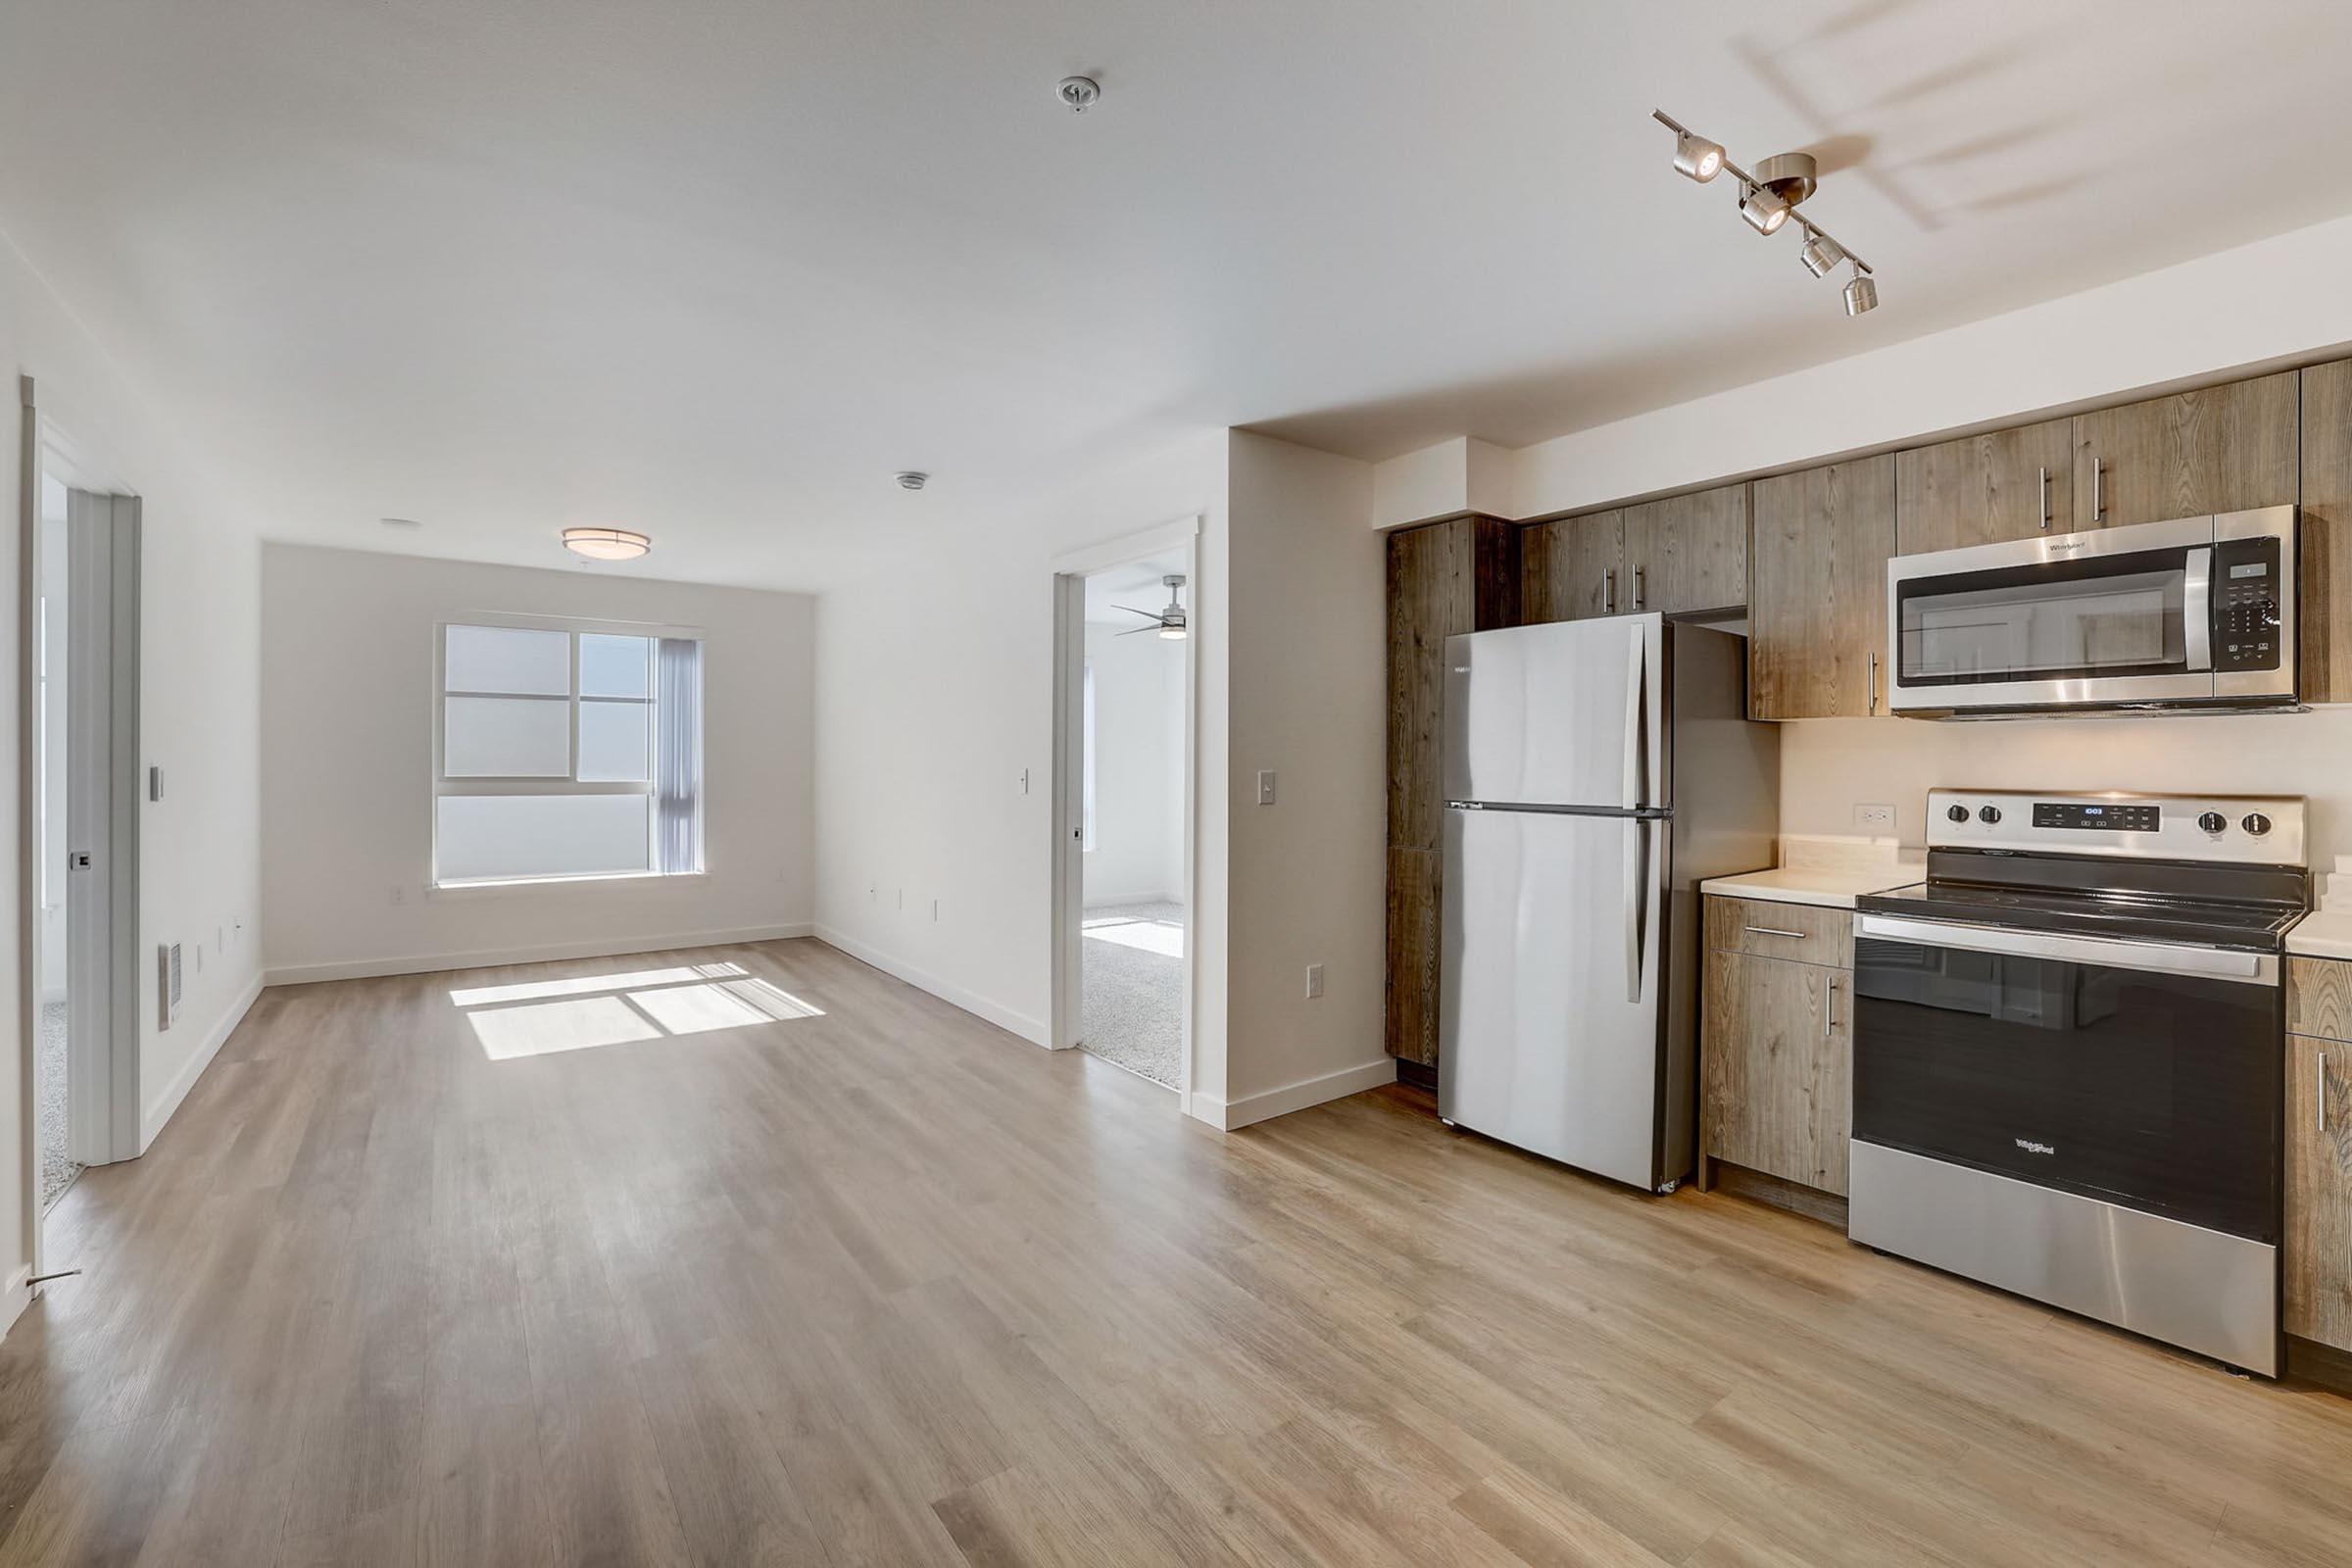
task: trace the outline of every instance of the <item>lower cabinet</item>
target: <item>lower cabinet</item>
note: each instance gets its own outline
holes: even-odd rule
[[[2288,1028],[2286,1077],[2282,1326],[2288,1334],[2352,1352],[2352,1043],[2328,1036],[2352,1035],[2352,961],[2295,957],[2288,964]]]
[[[1714,947],[1706,956],[1701,1039],[1702,1155],[1838,1196],[1846,1195],[1853,991],[1851,968]],[[1794,905],[1808,928],[1833,921],[1843,929],[1825,934],[1825,945],[1850,953],[1850,915]],[[1732,925],[1712,912],[1707,926],[1711,935]],[[1732,906],[1753,911],[1772,906]]]

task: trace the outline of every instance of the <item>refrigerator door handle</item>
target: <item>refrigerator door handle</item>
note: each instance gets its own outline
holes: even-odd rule
[[[1643,900],[1648,878],[1647,858],[1647,822],[1638,817],[1626,819],[1627,840],[1625,858],[1624,913],[1627,967],[1627,1002],[1637,1004],[1642,999],[1643,938],[1646,921]]]
[[[1646,642],[1643,623],[1637,621],[1631,625],[1631,651],[1629,660],[1625,710],[1623,760],[1623,807],[1630,810],[1644,805],[1646,752],[1642,745],[1642,725],[1646,688]]]

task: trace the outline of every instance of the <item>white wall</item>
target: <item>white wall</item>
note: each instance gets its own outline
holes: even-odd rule
[[[1090,623],[1086,629],[1086,653],[1093,674],[1096,726],[1096,846],[1082,855],[1083,899],[1088,906],[1148,900],[1174,901],[1182,898],[1185,647],[1154,635],[1122,635],[1126,628]]]
[[[2068,790],[2118,789],[2153,792],[2306,795],[2310,800],[2310,851],[2315,868],[2352,852],[2352,706],[2336,705],[2302,713],[1948,722],[1892,718],[1804,721],[1782,725],[1782,831],[1786,834],[1856,834],[1851,808],[1870,803],[1893,804],[1903,844],[1925,843],[1925,791],[1934,786]]]
[[[268,960],[271,983],[798,934],[813,920],[812,779],[813,601],[809,596],[666,582],[612,568],[549,571],[270,543],[262,556],[264,810],[270,825],[262,869]],[[699,627],[705,639],[706,875],[563,885],[430,891],[430,745],[435,624],[474,612],[527,613]]]
[[[1385,541],[1367,526],[1372,507],[1371,465],[1236,431],[1230,447],[1231,616],[1230,941],[1226,1101],[1230,1124],[1250,1120],[1394,1079],[1384,1041],[1386,741]],[[1265,768],[1277,774],[1276,804],[1257,805],[1256,773]],[[1324,964],[1325,996],[1305,999],[1305,969]]]
[[[939,508],[932,547],[884,574],[825,594],[818,616],[818,924],[825,939],[1031,1041],[1047,1043],[1051,1020],[1054,563],[1060,554],[1183,517],[1202,518],[1188,603],[1198,685],[1197,779],[1217,781],[1213,800],[1201,788],[1190,936],[1196,957],[1194,1087],[1222,1082],[1224,897],[1225,432],[1201,431],[1084,472],[1012,514],[960,514],[946,484],[925,493]]]
[[[164,802],[142,805],[141,952],[169,939],[205,947],[205,967],[188,966],[182,1010],[172,1030],[160,1032],[145,989],[140,1005],[142,1130],[151,1139],[251,1000],[258,985],[258,541],[219,478],[171,437],[168,411],[147,406],[66,306],[6,242],[0,240],[0,368],[36,379],[39,407],[92,467],[143,497],[142,763],[165,765],[169,788]],[[31,1256],[32,1225],[22,1094],[26,1072],[0,1072],[0,1326],[12,1319],[27,1298],[16,1281]],[[0,769],[0,861],[11,889],[22,881],[19,848],[20,554],[11,548],[0,565],[0,695],[10,762]],[[0,1026],[23,1062],[21,973],[14,960],[0,964]],[[0,449],[0,493],[13,514],[22,492],[21,450],[14,418]],[[0,947],[13,954],[21,935],[18,903],[0,900]]]

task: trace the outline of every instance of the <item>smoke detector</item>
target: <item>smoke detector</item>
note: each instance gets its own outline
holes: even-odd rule
[[[904,489],[909,491],[920,491],[927,483],[929,476],[927,472],[915,470],[906,470],[895,474],[896,482]]]
[[[1056,92],[1059,100],[1076,113],[1083,113],[1099,101],[1101,94],[1100,83],[1093,78],[1085,75],[1069,75],[1057,82]]]

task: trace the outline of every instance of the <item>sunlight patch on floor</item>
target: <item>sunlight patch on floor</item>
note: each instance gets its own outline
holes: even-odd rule
[[[1083,923],[1083,934],[1087,940],[1102,941],[1172,957],[1182,957],[1185,932],[1182,923],[1128,917],[1089,918]]]
[[[823,1015],[823,1010],[730,962],[451,991],[488,1059],[497,1061],[732,1029],[765,1026]]]

